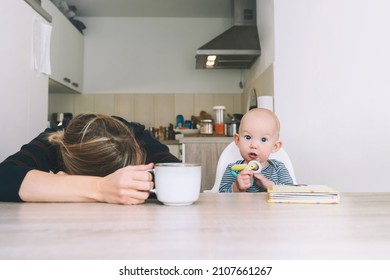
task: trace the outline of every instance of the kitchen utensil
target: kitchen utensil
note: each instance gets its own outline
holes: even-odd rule
[[[233,116],[234,120],[238,121],[242,121],[241,120],[243,116],[243,114],[240,114],[237,113],[233,114]]]
[[[239,133],[238,132],[239,123],[237,122],[229,122],[231,123],[226,123],[225,126],[226,128],[225,135],[230,136],[228,137],[234,136],[235,133]]]

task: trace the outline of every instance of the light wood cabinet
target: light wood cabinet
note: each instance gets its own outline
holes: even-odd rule
[[[194,163],[201,164],[202,170],[202,185],[201,189],[202,191],[211,189],[214,183],[216,171],[218,160],[221,154],[228,144],[229,144],[233,141],[233,137],[185,137],[179,140],[182,145],[182,156],[183,162],[188,163]]]
[[[51,1],[47,0],[42,0],[42,6],[52,17],[51,53],[51,68],[52,72],[50,79],[75,91],[81,93],[83,85],[83,66],[84,44],[84,37]]]

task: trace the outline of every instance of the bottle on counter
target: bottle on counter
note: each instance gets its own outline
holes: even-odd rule
[[[168,127],[168,140],[175,140],[175,132],[173,126],[173,125],[171,122]]]
[[[191,120],[185,120],[184,125],[186,128],[191,129],[193,128],[193,124]]]
[[[184,119],[183,115],[177,115],[176,118],[176,128],[180,128],[184,126]]]
[[[224,124],[224,112],[226,108],[225,106],[214,106],[213,109],[215,112],[215,118],[214,129],[216,134],[221,134],[221,135],[225,133]]]

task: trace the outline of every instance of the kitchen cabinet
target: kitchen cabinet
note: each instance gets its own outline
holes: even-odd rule
[[[222,137],[202,136],[197,137],[184,137],[179,140],[182,145],[182,161],[186,163],[193,163],[200,164],[202,168],[202,182],[201,191],[208,190],[212,188],[214,182],[218,160],[221,154],[226,147],[233,141],[233,137]]]
[[[42,6],[52,17],[51,57],[51,65],[52,73],[50,77],[53,85],[61,84],[72,90],[70,92],[75,91],[81,93],[83,85],[83,67],[84,45],[84,37],[55,5],[49,0],[42,0]]]

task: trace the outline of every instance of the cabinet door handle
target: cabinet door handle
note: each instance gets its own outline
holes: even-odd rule
[[[74,82],[71,84],[75,87],[79,87],[79,84],[75,82]]]
[[[72,82],[71,81],[69,78],[65,77],[64,76],[63,80],[68,83]]]

